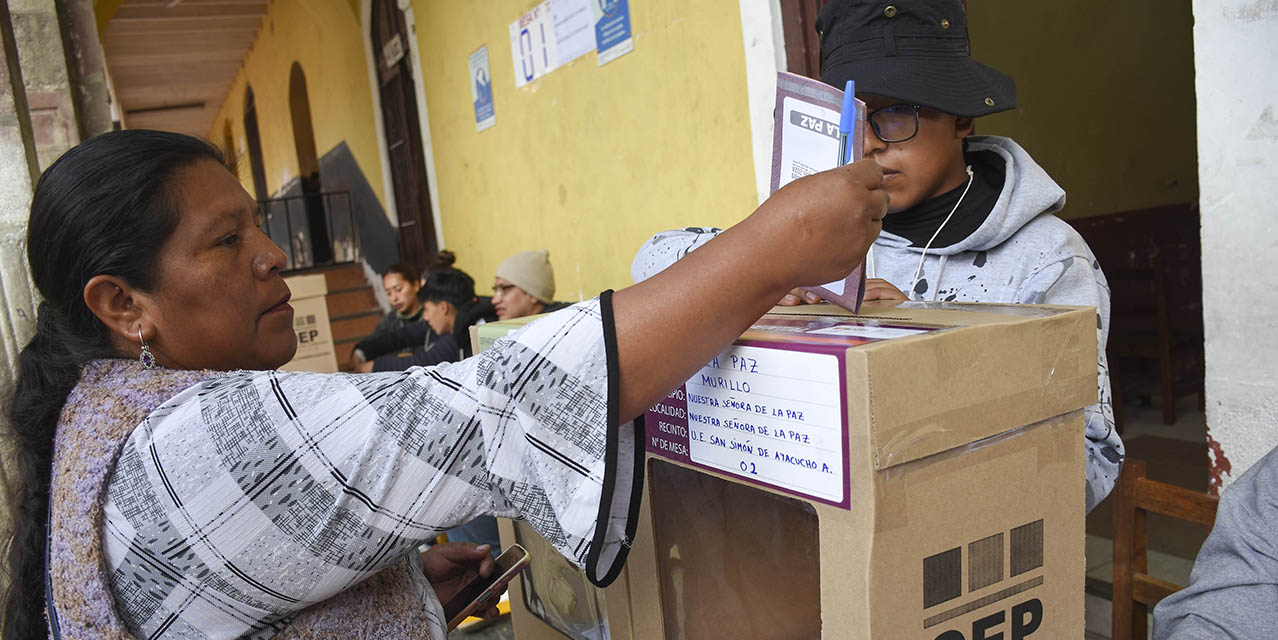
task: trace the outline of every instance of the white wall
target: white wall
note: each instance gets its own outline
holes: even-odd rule
[[[1193,0],[1198,134],[1199,182],[1201,196],[1206,365],[1207,418],[1213,453],[1213,476],[1227,484],[1278,443],[1278,253],[1278,0]]]
[[[739,0],[747,74],[747,83],[754,166],[758,202],[762,203],[770,195],[774,116],[773,111],[776,99],[776,73],[786,69],[786,64],[780,5],[778,0]]]

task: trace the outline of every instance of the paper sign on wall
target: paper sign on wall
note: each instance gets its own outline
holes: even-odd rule
[[[495,112],[493,100],[490,63],[486,44],[468,56],[470,79],[477,131],[482,131],[495,125]]]
[[[595,36],[598,53],[598,62],[601,66],[633,50],[633,42],[628,4],[628,0],[590,0],[595,22]]]
[[[592,0],[549,0],[555,36],[557,56],[555,67],[562,66],[595,49],[596,45],[594,29],[594,22],[591,7]]]
[[[534,7],[510,25],[509,29],[516,87],[520,87],[550,72],[557,66],[558,60],[553,20],[550,2],[546,1]]]

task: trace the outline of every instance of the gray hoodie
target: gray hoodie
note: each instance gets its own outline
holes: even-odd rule
[[[1109,287],[1097,261],[1084,241],[1074,229],[1051,214],[1063,207],[1066,194],[1028,154],[1011,139],[991,136],[975,136],[968,139],[968,151],[993,151],[1007,162],[1003,189],[986,221],[966,239],[945,248],[924,250],[905,239],[884,231],[875,242],[867,258],[867,275],[887,280],[914,300],[1018,303],[1092,306],[1098,309],[1098,403],[1086,409],[1086,443],[1087,449],[1086,504],[1089,511],[1109,494],[1117,478],[1125,452],[1114,425],[1107,362],[1105,355],[1109,318]],[[632,276],[637,282],[653,275],[717,235],[718,229],[693,228],[657,233],[642,246],[632,265]]]
[[[1214,527],[1198,554],[1188,587],[1169,596],[1160,602],[1154,611],[1154,639],[1159,640],[1278,639],[1278,448],[1274,448],[1221,494]]]

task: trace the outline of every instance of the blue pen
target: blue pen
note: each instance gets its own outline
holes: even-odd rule
[[[856,118],[856,108],[854,86],[854,80],[847,80],[845,87],[840,117],[839,134],[839,146],[837,166],[843,166],[851,161],[852,151],[849,145],[853,133],[852,129]]]

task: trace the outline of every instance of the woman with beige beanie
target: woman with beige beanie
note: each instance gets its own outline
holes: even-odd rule
[[[548,249],[516,253],[506,259],[497,267],[492,302],[500,319],[504,320],[538,314],[554,310],[553,300],[555,289],[553,268],[548,257]]]

